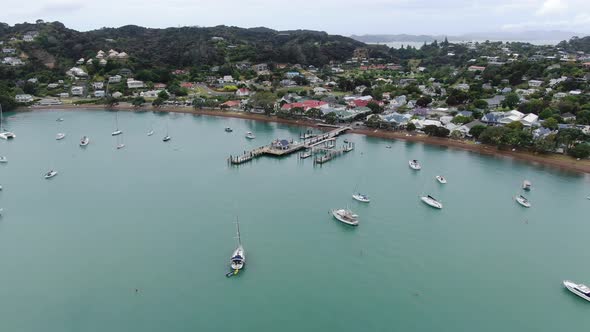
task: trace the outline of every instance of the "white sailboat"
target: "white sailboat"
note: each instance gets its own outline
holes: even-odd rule
[[[122,137],[124,136],[117,136],[117,140],[116,138],[117,143],[116,148],[117,150],[121,149],[125,147],[125,143],[124,145]]]
[[[163,142],[167,142],[171,140],[171,138],[168,133],[168,121],[166,124],[166,134],[163,138],[162,140]]]
[[[436,178],[436,179],[439,183],[443,184],[446,184],[447,182],[446,178],[442,177],[444,176],[438,175],[434,177]]]
[[[425,196],[422,196],[421,199],[424,203],[430,206],[438,209],[442,209],[443,207],[442,203],[437,200],[433,197],[429,195]]]
[[[66,134],[64,133],[58,133],[56,136],[56,140],[61,140],[65,138],[66,136]]]
[[[83,147],[87,146],[88,145],[90,141],[88,137],[87,136],[83,136],[80,141],[80,146]]]
[[[251,132],[247,132],[245,136],[248,139],[254,139],[257,137]]]
[[[353,213],[350,209],[346,208],[347,209],[335,209],[331,211],[332,214],[334,218],[343,223],[352,226],[358,226],[359,222],[358,217],[359,216]]]
[[[416,161],[414,158],[414,160],[410,160],[409,163],[410,168],[414,169],[415,170],[420,170],[421,168],[421,166],[417,159]]]
[[[523,196],[521,195],[517,195],[516,197],[515,195],[515,200],[521,205],[527,208],[530,208],[531,206],[531,204],[529,200]]]
[[[55,177],[58,173],[58,172],[54,170],[51,170],[46,173],[45,173],[44,177],[45,179],[49,179]]]
[[[352,195],[353,199],[357,200],[357,201],[365,203],[369,203],[370,201],[370,197],[369,199],[368,195],[360,193],[358,190],[358,185],[357,185],[354,190],[353,194]]]
[[[6,163],[8,162],[7,157],[3,156],[0,156],[0,163]]]
[[[115,112],[116,118],[115,117],[116,123],[116,127],[114,132],[112,132],[112,136],[116,136],[122,134],[122,132],[123,131],[119,130],[118,123],[118,112]]]
[[[242,245],[241,240],[239,224],[239,220],[236,218],[237,235],[238,245],[232,254],[230,261],[230,265],[233,272],[235,275],[240,270],[244,268],[246,261],[245,251]]]
[[[152,136],[154,134],[153,125],[150,125],[150,129],[147,134],[147,136]]]
[[[0,106],[0,138],[3,139],[8,140],[13,139],[16,137],[14,133],[9,131],[6,131],[3,126],[3,113],[1,105]]]

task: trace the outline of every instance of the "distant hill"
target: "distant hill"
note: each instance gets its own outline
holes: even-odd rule
[[[550,31],[533,31],[511,32],[502,32],[472,33],[454,36],[436,35],[420,35],[398,34],[359,35],[353,35],[350,37],[360,42],[371,43],[404,42],[431,42],[435,40],[442,41],[446,36],[449,41],[487,40],[518,41],[540,41],[549,40],[556,41],[567,40],[575,36],[583,36],[584,34],[566,31],[554,30]]]
[[[575,52],[573,51],[582,51],[586,53],[590,53],[590,36],[587,36],[582,38],[578,38],[574,37],[568,41],[562,41],[562,42],[557,45],[569,51]]]
[[[187,27],[155,29],[131,25],[115,28],[105,28],[84,32],[69,29],[59,22],[34,24],[18,24],[11,26],[0,22],[0,40],[6,40],[14,36],[21,36],[28,31],[39,31],[41,35],[33,42],[23,46],[32,53],[55,57],[59,64],[67,59],[71,61],[80,58],[94,57],[97,51],[113,49],[126,52],[138,62],[160,66],[183,67],[187,66],[218,65],[240,61],[297,63],[307,65],[324,65],[334,60],[341,61],[351,57],[356,48],[368,48],[371,56],[382,57],[387,56],[387,49],[379,46],[369,46],[352,38],[336,35],[330,35],[325,32],[304,30],[278,31],[262,27],[248,29],[227,26],[205,27]],[[40,49],[42,52],[31,52]]]

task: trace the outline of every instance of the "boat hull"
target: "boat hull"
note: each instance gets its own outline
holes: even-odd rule
[[[354,226],[358,226],[358,219],[354,220],[349,220],[345,218],[342,217],[339,213],[340,210],[332,210],[332,214],[335,219],[347,225]]]
[[[442,209],[443,207],[442,203],[433,200],[428,198],[429,197],[421,197],[421,201],[430,206],[437,209]]]
[[[577,284],[574,283],[568,280],[565,280],[562,282],[564,287],[566,287],[569,291],[578,296],[586,300],[586,301],[590,301],[590,296],[588,296],[581,292],[576,289]]]
[[[112,136],[116,136],[122,134],[122,131],[118,130],[114,132],[113,131]]]
[[[371,200],[367,197],[363,195],[354,194],[352,195],[353,199],[354,199],[360,202],[367,203],[371,202],[369,201]]]
[[[530,202],[526,201],[523,200],[518,197],[515,197],[515,201],[520,205],[527,208],[530,208],[531,206]]]
[[[447,182],[448,181],[444,178],[440,176],[436,176],[436,180],[440,183],[442,184],[446,184]]]

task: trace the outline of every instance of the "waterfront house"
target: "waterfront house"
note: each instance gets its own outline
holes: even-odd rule
[[[119,75],[116,75],[109,77],[108,82],[111,83],[120,83],[122,79],[123,78]]]
[[[127,81],[127,85],[129,89],[143,88],[144,86],[144,82],[142,81],[137,80],[130,78]]]
[[[70,95],[66,92],[63,92],[56,95],[60,98],[68,98],[69,96]]]
[[[289,110],[293,108],[300,108],[306,111],[313,108],[320,109],[329,107],[329,104],[327,102],[315,100],[307,100],[302,102],[288,103],[284,104],[281,108],[283,110]]]
[[[43,106],[48,106],[61,105],[62,103],[59,99],[53,98],[44,98],[46,99],[41,99],[38,103],[38,105]]]
[[[520,121],[524,116],[524,114],[516,110],[512,110],[508,112],[505,112],[503,117],[498,120],[499,125],[500,124],[508,124],[516,121]]]
[[[99,89],[103,89],[104,85],[104,82],[96,82],[92,83],[92,85],[93,89],[97,90]]]
[[[71,88],[71,95],[74,96],[83,96],[84,94],[84,87],[82,86],[75,86]]]
[[[33,96],[32,96],[29,94],[17,94],[15,97],[15,101],[18,103],[28,103],[33,101]]]
[[[239,97],[246,97],[250,95],[250,90],[246,88],[241,88],[236,91],[236,96]]]
[[[225,108],[233,110],[239,110],[241,105],[241,102],[238,100],[229,100],[231,101],[227,101],[219,105],[221,108]]]
[[[140,92],[140,96],[146,98],[157,98],[159,93],[164,90],[148,90],[150,91],[146,91]]]
[[[98,90],[94,91],[94,97],[98,98],[102,98],[106,96],[106,94],[104,90]]]
[[[380,118],[384,121],[395,124],[401,126],[405,125],[409,122],[412,117],[413,116],[407,113],[403,114],[402,114],[395,112],[387,114],[383,115],[380,115]]]
[[[470,132],[469,134],[470,131],[474,126],[481,125],[485,126],[486,125],[482,122],[478,120],[475,120],[463,125],[462,125],[455,129],[456,130],[460,132],[461,132],[464,137],[471,137]]]
[[[488,113],[483,115],[481,119],[482,122],[484,123],[493,125],[498,124],[500,119],[504,118],[506,114],[505,112],[490,112]]]
[[[544,138],[550,134],[555,132],[551,131],[553,130],[544,127],[540,127],[538,128],[537,128],[532,131],[533,137],[533,139],[538,140],[536,139]]]
[[[284,139],[277,139],[271,143],[271,147],[274,149],[284,150],[288,150],[289,149],[291,144],[288,140]]]
[[[112,93],[112,97],[115,98],[120,98],[124,95],[122,93],[117,91],[117,92]]]
[[[539,118],[536,114],[532,113],[529,113],[520,120],[520,121],[524,126],[529,127],[533,126],[538,124],[538,120]]]

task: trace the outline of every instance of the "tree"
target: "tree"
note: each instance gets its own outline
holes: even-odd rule
[[[373,101],[370,101],[367,105],[368,108],[371,109],[371,110],[373,114],[382,113],[383,111],[383,110],[379,104]]]
[[[309,108],[305,113],[306,116],[311,118],[320,119],[323,115],[322,111],[316,108]]]
[[[421,97],[417,99],[416,104],[417,105],[421,107],[425,107],[429,105],[432,102],[432,98],[429,96],[421,96]]]
[[[520,100],[519,96],[515,93],[510,93],[506,95],[506,96],[503,103],[506,107],[510,108],[514,108],[519,104]]]
[[[584,138],[584,134],[581,130],[574,128],[566,128],[559,130],[559,131],[557,135],[557,142],[561,144],[565,145],[565,151],[569,150],[577,140]]]
[[[164,99],[163,99],[159,97],[157,98],[152,102],[152,106],[157,107],[155,108],[159,108],[164,102]]]
[[[450,135],[451,138],[454,139],[459,139],[463,137],[463,135],[461,131],[457,130],[453,130]]]
[[[426,125],[422,130],[424,133],[430,136],[432,136],[436,135],[438,126],[432,125]]]
[[[141,107],[146,101],[144,97],[138,96],[139,97],[135,97],[132,101],[132,105],[135,107]]]
[[[263,92],[258,92],[252,96],[249,100],[250,105],[256,108],[262,108],[265,112],[265,114],[269,115],[273,112],[276,96],[273,92],[261,91]]]
[[[115,98],[111,96],[108,96],[105,100],[105,106],[108,107],[114,107],[114,106],[118,105],[118,100]]]
[[[507,138],[506,140],[507,133],[511,131],[509,128],[503,127],[488,127],[480,134],[479,139],[482,143],[496,145],[503,145],[507,143]]]
[[[331,112],[325,115],[325,119],[326,123],[331,124],[335,124],[337,121],[338,120],[337,116],[335,112]]]
[[[587,125],[590,124],[590,110],[581,110],[583,111],[579,111],[576,116],[576,122],[579,124]]]
[[[477,99],[479,100],[475,100],[473,104],[476,108],[484,110],[488,108],[489,105],[488,105],[487,101],[486,101],[482,99]]]
[[[410,131],[415,131],[416,129],[416,127],[414,123],[410,122],[406,125],[406,130],[412,132]]]
[[[477,139],[479,138],[481,134],[487,127],[488,126],[482,125],[475,125],[470,129],[469,134],[473,137]]]
[[[514,121],[506,125],[507,128],[514,130],[522,130],[523,126],[524,127],[522,123],[519,121]]]
[[[558,122],[555,118],[551,117],[542,122],[543,127],[553,130],[556,130],[558,127]]]
[[[553,116],[553,111],[550,109],[544,109],[538,114],[540,119],[545,119],[549,118]]]
[[[590,155],[590,144],[584,143],[579,143],[581,144],[577,144],[567,152],[569,155],[575,158],[588,158]]]
[[[169,98],[169,97],[168,93],[164,90],[163,90],[158,93],[157,98],[164,100],[168,100]]]
[[[457,124],[465,124],[471,122],[473,119],[470,117],[460,115],[456,115],[452,120],[452,123]]]

